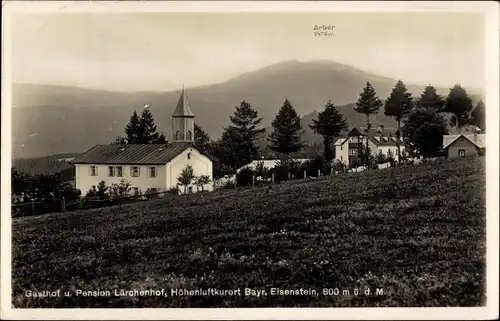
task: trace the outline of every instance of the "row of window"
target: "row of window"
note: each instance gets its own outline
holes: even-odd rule
[[[122,166],[108,166],[108,177],[123,177],[124,175],[124,171]],[[140,177],[140,167],[138,166],[131,166],[130,169],[130,176],[133,177]],[[148,177],[152,178],[156,178],[157,176],[157,168],[155,167],[149,167],[147,168],[148,172]],[[96,166],[90,166],[89,171],[89,175],[92,176],[98,176],[98,167]]]
[[[349,154],[350,156],[354,156],[357,155],[357,150],[355,149],[349,149]],[[383,153],[383,150],[382,149],[378,149],[378,153]],[[390,149],[389,148],[387,153],[391,153],[393,151]]]

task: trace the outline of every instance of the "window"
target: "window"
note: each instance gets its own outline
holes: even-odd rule
[[[123,171],[122,166],[119,166],[115,167],[115,173],[116,177],[122,177],[123,175]]]
[[[341,144],[340,149],[343,150],[343,146]]]
[[[187,156],[188,159],[191,159],[191,153],[188,153]]]
[[[188,140],[191,141],[192,139],[192,132],[190,131],[188,131]]]
[[[179,140],[180,136],[180,131],[176,131],[175,136],[175,140]]]
[[[113,177],[114,175],[114,168],[113,166],[109,166],[108,169],[108,175],[109,177]]]
[[[354,149],[350,149],[349,151],[349,155],[352,156],[356,155],[356,150]]]
[[[465,150],[463,149],[459,149],[458,152],[458,156],[462,158],[466,157],[465,156]]]
[[[154,178],[157,177],[157,171],[156,167],[150,167],[149,170],[149,176],[150,178]]]
[[[97,167],[95,166],[90,166],[90,176],[97,176]]]
[[[138,166],[132,166],[130,169],[131,177],[139,177],[140,175],[140,171]]]
[[[349,142],[352,143],[357,143],[357,138],[355,137],[349,137]]]

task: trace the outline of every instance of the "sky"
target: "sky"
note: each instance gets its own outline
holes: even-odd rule
[[[319,59],[331,60],[384,76],[403,79],[407,83],[430,84],[438,86],[451,86],[457,82],[467,87],[484,88],[485,24],[480,13],[425,13],[142,13],[101,14],[91,13],[16,13],[12,20],[12,80],[16,83],[33,83],[66,85],[124,91],[139,90],[165,91],[178,89],[183,84],[189,87],[223,82],[237,75],[287,60],[309,61]],[[313,29],[317,25],[334,26],[333,37],[316,37]]]

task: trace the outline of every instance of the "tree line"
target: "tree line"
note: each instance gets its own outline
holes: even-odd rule
[[[400,79],[384,102],[379,98],[372,84],[368,82],[360,94],[356,104],[355,111],[366,116],[366,125],[364,129],[367,134],[373,126],[370,116],[378,113],[383,106],[385,115],[394,118],[397,123],[396,137],[398,142],[404,137],[405,146],[411,154],[426,157],[434,157],[441,154],[443,135],[448,134],[448,126],[443,113],[451,113],[449,125],[455,127],[459,133],[467,125],[475,125],[485,132],[485,106],[481,100],[473,109],[472,100],[463,87],[458,84],[451,88],[447,97],[437,94],[436,88],[430,85],[426,87],[419,97],[414,98]],[[212,152],[218,160],[220,168],[230,172],[259,158],[261,152],[257,143],[266,130],[260,127],[262,119],[246,100],[234,109],[234,114],[229,117],[230,123],[224,130],[221,137],[214,143],[198,125],[195,130],[195,141],[201,147]],[[303,149],[306,145],[302,138],[304,132],[300,118],[289,99],[285,100],[272,122],[272,131],[267,138],[267,148],[277,154],[280,159],[288,159],[290,155]],[[324,108],[308,126],[316,133],[323,137],[323,156],[327,163],[334,158],[333,143],[348,130],[348,124],[341,112],[341,108],[328,101]],[[397,148],[398,159],[401,159],[399,142]]]
[[[371,116],[378,113],[384,106],[384,114],[394,118],[397,122],[396,138],[404,138],[406,148],[411,154],[433,157],[441,152],[443,135],[448,133],[448,127],[442,113],[450,113],[452,117],[448,123],[459,131],[469,125],[475,125],[485,132],[485,106],[481,100],[473,109],[472,100],[463,87],[458,84],[451,88],[446,98],[436,93],[435,87],[428,85],[420,96],[415,99],[408,91],[404,83],[399,80],[383,103],[370,82],[363,88],[356,103],[355,111],[366,116],[366,133],[372,128]],[[233,115],[229,116],[229,125],[223,129],[221,137],[213,141],[202,128],[195,123],[194,134],[195,144],[214,157],[214,178],[234,173],[236,169],[262,157],[264,151],[260,148],[258,142],[265,134],[265,128],[262,128],[262,119],[248,101],[242,101],[235,109]],[[283,160],[289,159],[291,155],[308,147],[302,138],[304,132],[300,117],[289,100],[285,99],[272,122],[272,132],[268,134],[266,148]],[[16,194],[25,193],[32,199],[53,200],[60,198],[66,193],[68,199],[80,198],[81,192],[69,187],[66,180],[57,175],[29,175],[12,168],[12,192]],[[348,124],[341,112],[341,108],[328,101],[309,127],[316,133],[323,137],[323,144],[322,163],[331,162],[334,157],[333,142],[348,130]],[[146,105],[140,116],[135,110],[124,128],[125,136],[116,138],[113,143],[143,144],[168,143],[164,133],[157,133],[157,127],[151,111]],[[190,173],[186,172],[177,179],[183,182],[196,180]],[[400,148],[398,144],[397,152],[400,157]],[[364,161],[370,161],[368,156]],[[365,155],[370,155],[368,150]]]

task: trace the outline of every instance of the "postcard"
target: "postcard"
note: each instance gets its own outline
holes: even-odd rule
[[[499,10],[497,2],[395,2],[278,1],[274,2],[136,1],[107,2],[3,1],[2,56],[2,186],[1,317],[7,319],[222,319],[498,319],[498,202]]]

